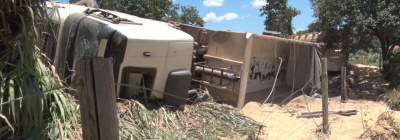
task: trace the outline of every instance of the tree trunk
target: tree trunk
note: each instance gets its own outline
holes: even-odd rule
[[[381,46],[382,56],[382,72],[381,72],[383,75],[385,80],[390,80],[390,74],[391,76],[390,70],[390,66],[388,60],[389,62],[390,56],[388,55],[388,51],[389,51],[387,46]]]
[[[379,70],[381,74],[383,72],[382,67],[382,54],[380,54],[379,57]]]

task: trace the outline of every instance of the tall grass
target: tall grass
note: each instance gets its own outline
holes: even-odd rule
[[[53,139],[68,138],[75,138],[78,134],[71,133],[79,126],[79,114],[76,115],[77,105],[73,98],[65,94],[63,89],[51,90],[55,88],[63,86],[62,82],[52,77],[49,69],[45,67],[45,57],[38,48],[43,45],[42,36],[45,25],[49,23],[46,13],[46,9],[45,0],[1,0],[0,3],[0,102],[4,102],[11,101],[9,104],[0,105],[0,139],[10,138],[21,139],[38,139],[49,138]],[[12,101],[18,98],[23,98],[20,100]]]

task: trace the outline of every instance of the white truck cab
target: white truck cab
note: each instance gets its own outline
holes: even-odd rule
[[[42,49],[50,59],[56,70],[60,78],[67,78],[67,83],[72,83],[69,77],[73,76],[73,70],[76,64],[80,59],[85,58],[99,57],[112,58],[113,62],[115,82],[120,83],[133,85],[137,87],[127,87],[117,86],[117,93],[119,97],[130,98],[143,92],[139,87],[146,87],[154,90],[145,90],[151,99],[164,99],[172,104],[179,105],[178,101],[165,98],[175,98],[173,97],[166,97],[162,92],[174,94],[186,99],[191,79],[191,72],[193,49],[193,37],[186,33],[177,29],[170,27],[167,23],[143,18],[114,11],[100,9],[96,9],[65,3],[56,3],[52,4],[48,3],[48,12],[54,24],[50,29],[54,29],[57,36],[57,40],[47,37],[47,44]]]

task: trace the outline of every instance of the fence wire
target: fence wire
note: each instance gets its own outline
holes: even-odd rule
[[[62,89],[68,89],[72,87],[68,85],[66,86],[61,86],[47,90],[43,91],[41,91],[34,93],[29,94],[29,95],[16,98],[15,99],[4,102],[2,102],[1,101],[0,106],[7,104],[9,104],[13,102],[18,101],[25,99],[34,97],[42,95],[48,92],[54,91]],[[77,84],[75,85],[79,85],[81,84]]]
[[[276,110],[281,107],[284,103],[298,93],[301,92],[303,93],[303,96],[307,96],[304,93],[305,88],[309,85],[314,78],[315,74],[316,73],[314,73],[303,87],[295,91],[294,92],[294,88],[292,88],[292,92],[287,92],[291,94],[290,95],[284,99],[281,103],[279,103],[277,107],[276,107],[267,115],[266,115],[261,124],[255,139],[259,139],[258,138],[265,123],[267,119],[271,114],[276,113]],[[69,89],[74,86],[79,86],[83,84],[81,83],[78,84],[70,85],[56,87],[48,90],[42,91],[32,94],[29,95],[16,98],[15,99],[0,103],[0,106],[12,103],[13,102],[42,95],[48,92],[50,92],[63,89]],[[190,103],[194,103],[197,101],[192,101],[191,98],[185,98],[178,96],[174,95],[174,94],[149,88],[127,84],[119,83],[115,83],[116,86],[120,86],[137,88],[142,89],[149,90],[155,92],[161,93],[178,99],[184,100]],[[292,135],[301,128],[305,126],[309,121],[310,120],[306,120],[308,121],[298,127],[288,135],[283,139],[286,139]],[[313,87],[312,85],[311,92],[309,93],[313,93],[316,87],[324,82],[324,80],[322,80],[316,84],[315,83]],[[349,90],[351,95],[355,96],[355,91],[353,91],[351,87],[347,84],[346,83],[346,88]],[[305,98],[308,112],[311,112],[309,106],[307,99]],[[317,127],[318,127],[318,125],[314,118],[311,118],[314,122]],[[377,98],[376,102],[378,102],[381,97],[381,95]],[[328,80],[330,79],[325,79]]]
[[[140,86],[133,85],[121,83],[115,83],[115,85],[120,86],[131,87],[135,88],[148,90],[160,93],[177,98],[182,100],[186,100],[186,101],[191,103],[195,103],[197,101],[191,101],[190,98],[185,98],[175,95],[174,94],[163,91],[161,91],[153,89]]]
[[[294,91],[294,86],[296,79],[296,78],[293,79],[292,84],[292,91],[290,95],[286,98],[265,117],[259,129],[257,134],[256,139],[258,139],[262,129],[262,127],[269,116],[273,113],[274,113],[277,108],[280,107],[288,100],[294,95],[301,91],[304,97],[304,90],[310,83],[314,78],[316,75],[315,71],[313,74],[303,87],[296,91]],[[315,88],[319,85],[323,85],[322,84],[325,80],[329,80],[327,76],[327,79],[321,80],[311,88],[311,94],[313,93]],[[304,126],[310,121],[308,119],[307,122],[300,126],[287,136],[283,139],[286,139],[294,133],[299,129]],[[304,98],[305,100],[308,112],[310,112],[310,110],[307,99],[305,98]],[[296,63],[293,63],[294,67],[294,73],[296,73]],[[267,98],[261,105],[265,104],[269,97],[269,95]],[[317,126],[318,126],[317,122],[316,122],[313,117],[312,119]],[[323,76],[322,75],[322,72],[320,72],[318,76],[319,77]],[[314,67],[315,64],[311,65]],[[313,60],[312,62],[314,63],[314,59]],[[314,56],[312,57],[314,58]],[[273,94],[275,94],[274,92]]]

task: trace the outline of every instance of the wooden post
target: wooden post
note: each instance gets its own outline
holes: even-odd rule
[[[82,84],[77,87],[78,92],[81,115],[83,138],[85,140],[119,140],[119,130],[117,114],[116,107],[116,99],[112,63],[111,59],[107,58],[94,58],[92,59],[82,60],[78,62],[76,68],[77,82]]]
[[[328,110],[328,83],[327,66],[327,58],[322,58],[322,86],[321,84],[322,92],[322,101],[323,119],[323,126],[322,130],[324,134],[328,134],[329,133],[329,129]]]
[[[238,97],[237,108],[241,109],[244,107],[245,103],[245,99],[247,88],[247,82],[249,78],[250,65],[252,48],[253,37],[251,35],[247,41],[246,45],[245,50],[244,58],[242,68],[243,66],[243,69],[240,75],[240,84],[239,93]]]
[[[342,102],[346,102],[348,99],[348,97],[346,87],[347,87],[346,80],[346,67],[342,67],[341,70],[341,100]]]

